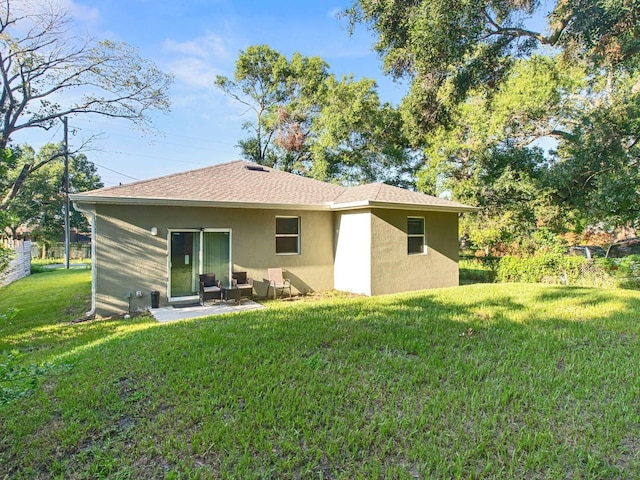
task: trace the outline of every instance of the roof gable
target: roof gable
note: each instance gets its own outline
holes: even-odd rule
[[[475,208],[470,206],[433,196],[381,183],[375,183],[347,188],[343,193],[334,200],[334,209],[346,208],[351,205],[356,206],[365,203],[370,206],[379,206],[377,207],[392,206],[397,207],[401,206],[412,207],[423,207],[464,211],[467,210],[475,210]]]
[[[267,167],[258,167],[253,163],[242,161],[226,163],[119,186],[104,188],[81,194],[86,197],[101,198],[140,200],[189,201],[196,202],[223,203],[274,204],[280,205],[295,204],[312,206],[325,204],[341,193],[344,187],[318,181]]]
[[[103,188],[70,196],[73,201],[90,203],[134,204],[191,205],[223,205],[227,206],[273,208],[279,207],[323,209],[342,209],[370,207],[398,208],[405,207],[457,211],[475,210],[474,208],[458,203],[380,183],[346,187],[324,182],[239,160],[212,166],[118,186]]]

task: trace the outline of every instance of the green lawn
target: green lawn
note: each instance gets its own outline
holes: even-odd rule
[[[147,318],[70,323],[88,309],[89,271],[37,273],[0,291],[0,370],[4,399],[0,407],[0,478],[218,478],[259,479],[353,478],[640,479],[640,291],[609,290],[517,284],[488,284],[376,298],[335,298],[318,301],[271,302],[266,310],[160,325]]]

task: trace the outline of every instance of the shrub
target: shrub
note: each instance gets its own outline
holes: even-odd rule
[[[495,280],[495,272],[498,260],[497,257],[484,257],[462,256],[459,261],[459,274],[460,284],[485,283],[493,283]]]
[[[8,268],[10,262],[14,255],[13,249],[6,247],[0,242],[0,275]]]
[[[532,257],[522,258],[507,256],[502,258],[497,266],[496,277],[497,281],[506,282],[547,283],[592,286],[612,286],[613,282],[606,262],[594,262],[582,257],[573,257],[557,254],[546,254]]]
[[[603,266],[615,280],[616,287],[636,289],[640,288],[640,255],[630,255],[630,256],[619,258],[609,258],[599,261]]]

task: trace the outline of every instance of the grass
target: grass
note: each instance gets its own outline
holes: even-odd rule
[[[478,283],[493,283],[495,280],[496,274],[495,270],[493,270],[487,265],[482,263],[476,259],[461,258],[459,261],[459,280],[461,285],[466,285]]]
[[[0,406],[0,478],[321,478],[412,479],[419,478],[634,479],[640,477],[640,383],[637,372],[640,361],[640,292],[518,284],[471,285],[458,288],[374,298],[331,298],[318,301],[272,302],[266,310],[160,325],[148,318],[72,323],[87,307],[89,271],[58,271],[34,275],[0,291],[0,347],[9,370],[22,374],[22,379],[5,378],[3,388],[22,392]]]
[[[49,271],[53,267],[62,268],[59,266],[63,266],[65,262],[65,258],[57,258],[35,259],[31,258],[31,273],[41,273]],[[79,266],[84,265],[84,268],[91,269],[91,259],[71,259],[70,264],[71,268],[82,268]]]

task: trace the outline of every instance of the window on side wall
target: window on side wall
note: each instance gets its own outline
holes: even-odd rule
[[[425,219],[422,217],[407,217],[407,248],[408,254],[422,254],[426,253],[425,228]]]
[[[276,254],[291,255],[300,254],[300,217],[276,217]]]

